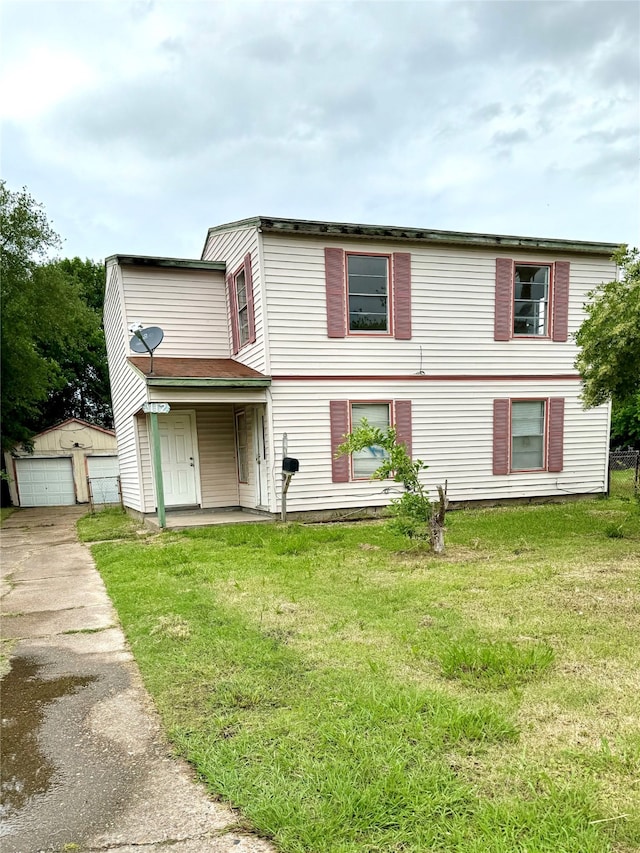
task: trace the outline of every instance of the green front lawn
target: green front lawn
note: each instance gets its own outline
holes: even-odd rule
[[[627,852],[640,849],[640,664],[639,621],[640,515],[636,503],[610,499],[541,506],[450,513],[446,557],[438,559],[377,523],[314,526],[242,525],[163,534],[144,541],[98,544],[93,550],[146,682],[177,750],[192,762],[210,790],[239,808],[248,824],[290,853],[415,853],[434,850],[473,853],[566,853]]]

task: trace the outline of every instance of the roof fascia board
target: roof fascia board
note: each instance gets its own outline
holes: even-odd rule
[[[199,270],[213,272],[226,272],[226,263],[187,259],[160,257],[132,255],[112,255],[105,259],[105,265],[112,261],[120,265],[182,269]]]
[[[617,248],[617,244],[560,239],[445,231],[387,226],[364,225],[332,222],[270,218],[260,218],[258,222],[262,231],[266,233],[324,237],[335,237],[376,240],[386,239],[395,241],[447,245],[455,245],[480,248],[551,250],[569,253],[590,254],[610,257]]]
[[[152,377],[146,376],[146,382],[148,386],[159,387],[215,388],[232,388],[267,387],[271,385],[271,380],[269,377],[252,379],[226,378],[187,377],[183,378],[170,378]]]

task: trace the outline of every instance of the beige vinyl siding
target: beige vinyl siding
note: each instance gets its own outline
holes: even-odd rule
[[[288,507],[291,511],[383,506],[391,500],[399,487],[391,481],[331,482],[329,400],[412,400],[413,455],[430,465],[422,478],[435,496],[435,485],[448,480],[450,498],[455,501],[556,496],[578,493],[597,493],[605,491],[608,430],[608,410],[606,406],[584,411],[579,400],[580,383],[573,381],[524,382],[472,381],[443,382],[366,382],[359,385],[336,381],[282,382],[272,388],[276,461],[275,471],[281,468],[280,438],[283,432],[288,433],[289,455],[300,458],[300,471],[294,476],[288,495]],[[521,473],[498,477],[492,475],[493,429],[493,399],[500,397],[546,398],[552,396],[565,397],[564,469],[561,473]],[[276,478],[279,508],[280,504],[280,480]]]
[[[440,247],[405,244],[347,240],[341,241],[263,234],[264,271],[268,285],[269,345],[272,375],[285,374],[413,374],[421,369],[429,374],[551,374],[574,373],[575,345],[571,337],[582,321],[587,291],[615,276],[615,265],[605,258],[538,253]],[[412,340],[405,341],[385,336],[353,336],[335,339],[327,338],[324,251],[326,245],[353,251],[389,254],[398,251],[412,253]],[[547,339],[494,342],[495,259],[505,255],[515,260],[549,262],[568,259],[571,265],[569,341],[557,344]]]
[[[134,417],[134,423],[140,461],[142,504],[144,512],[152,512],[156,510],[156,499],[150,436],[149,416],[139,413]]]
[[[262,387],[254,389],[248,388],[227,389],[219,388],[190,388],[175,386],[164,387],[150,386],[149,391],[149,400],[153,402],[166,402],[184,408],[193,408],[195,403],[227,403],[250,404],[264,402],[267,398],[266,393],[267,389]]]
[[[265,327],[263,305],[263,286],[262,262],[257,229],[253,228],[231,229],[220,232],[211,233],[208,237],[202,257],[203,260],[225,262],[228,276],[235,274],[243,264],[246,254],[250,253],[252,262],[253,293],[256,343],[246,345],[233,357],[238,361],[260,372],[266,372],[268,363],[265,338]],[[225,308],[227,320],[227,340],[231,347],[231,326],[230,307],[225,287]]]
[[[114,418],[118,450],[123,501],[125,505],[141,512],[146,509],[141,486],[141,468],[137,448],[137,435],[133,416],[147,399],[145,380],[128,364],[127,358],[129,354],[127,320],[125,311],[121,269],[112,262],[107,268],[107,284],[105,296],[104,321]]]
[[[209,508],[238,506],[240,502],[238,491],[235,449],[235,432],[233,407],[229,405],[195,406],[196,412],[202,500],[202,507]]]
[[[163,329],[164,338],[157,352],[158,356],[173,357],[229,358],[230,353],[224,281],[224,276],[221,272],[162,268],[143,268],[125,264],[120,271],[123,278],[127,326],[136,321],[142,322],[144,326],[158,326]],[[127,346],[127,355],[133,354]]]

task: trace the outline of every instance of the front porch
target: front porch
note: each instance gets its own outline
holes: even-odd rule
[[[145,522],[154,527],[178,529],[216,524],[227,524],[270,520],[274,496],[269,474],[270,438],[266,414],[268,378],[231,360],[215,359],[183,359],[155,358],[154,374],[145,374],[149,400],[135,416],[143,487],[142,511]],[[131,358],[132,365],[142,373],[145,366],[140,359]]]
[[[276,520],[273,516],[249,510],[241,509],[226,510],[214,509],[173,510],[167,509],[165,515],[165,529],[172,530],[178,530],[219,525],[230,525],[246,523],[268,523]],[[154,530],[162,530],[158,514],[144,516],[144,524]]]

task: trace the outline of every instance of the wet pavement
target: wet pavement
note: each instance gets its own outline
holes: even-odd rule
[[[85,509],[73,507],[16,510],[2,526],[2,622],[3,652],[10,656],[10,668],[2,680],[2,797],[0,836],[1,853],[49,853],[55,851],[138,853],[161,850],[176,853],[270,853],[270,844],[241,830],[237,813],[209,797],[185,763],[173,757],[160,729],[157,715],[140,677],[103,584],[87,548],[76,541],[75,522]]]

